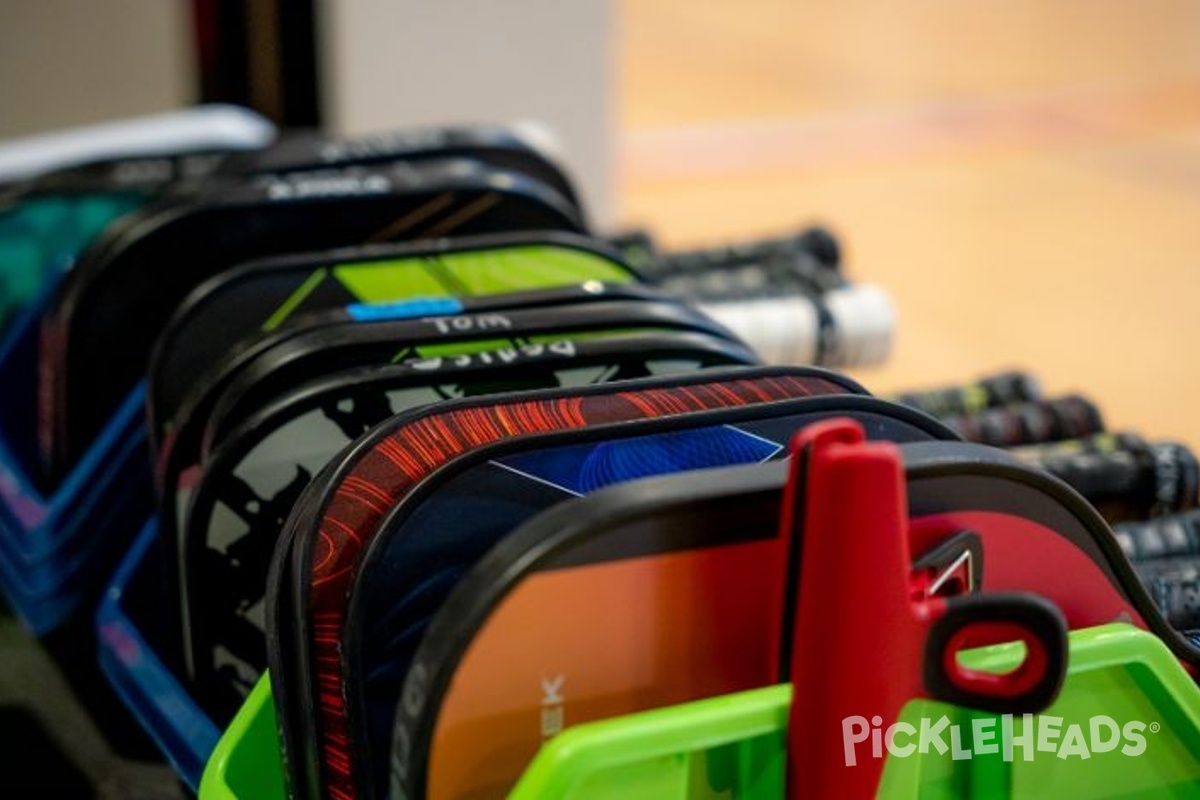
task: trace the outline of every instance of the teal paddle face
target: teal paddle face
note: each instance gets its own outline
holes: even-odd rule
[[[8,321],[72,267],[78,257],[119,219],[144,206],[152,198],[172,188],[208,180],[226,162],[231,153],[219,150],[171,155],[139,156],[98,161],[51,172],[12,187],[0,213],[0,336]]]
[[[42,292],[47,285],[68,269],[82,250],[112,222],[143,204],[145,198],[138,193],[114,191],[90,193],[76,196],[36,195],[18,200],[14,206],[0,214],[0,337],[13,318]]]

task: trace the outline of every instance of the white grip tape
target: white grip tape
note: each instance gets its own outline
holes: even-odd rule
[[[818,317],[813,303],[804,297],[785,297],[702,304],[701,309],[734,332],[767,364],[811,364],[815,361],[818,336]]]
[[[265,146],[274,140],[277,130],[267,119],[253,111],[232,105],[210,104],[187,109],[62,130],[50,133],[0,141],[0,182],[27,179],[48,171],[104,159],[192,152],[214,149],[254,149]]]
[[[827,307],[835,319],[841,351],[838,366],[868,366],[883,363],[889,355],[896,325],[896,313],[889,294],[880,286],[873,284],[857,284],[852,286],[835,289],[825,294],[824,299]]]
[[[831,290],[823,295],[823,302],[833,323],[831,350],[819,353],[820,315],[814,302],[807,296],[794,294],[726,302],[710,302],[699,304],[701,309],[743,339],[766,363],[791,365],[864,366],[882,363],[889,355],[895,323],[895,311],[889,296],[881,287],[871,284],[857,284]]]

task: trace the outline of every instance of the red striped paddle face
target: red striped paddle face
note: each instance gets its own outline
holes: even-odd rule
[[[351,593],[361,561],[388,511],[423,480],[455,458],[475,449],[514,437],[577,430],[592,426],[751,406],[812,396],[863,392],[855,383],[822,370],[796,368],[741,370],[698,376],[690,380],[631,382],[583,390],[545,392],[506,399],[434,407],[383,426],[356,447],[328,479],[315,481],[302,503],[313,515],[314,523],[294,530],[293,578],[300,604],[297,622],[309,627],[298,636],[298,647],[310,651],[296,659],[298,668],[315,672],[310,697],[285,698],[278,688],[276,699],[286,728],[289,705],[316,707],[319,742],[311,743],[318,753],[289,752],[293,782],[310,780],[314,770],[305,767],[305,759],[316,756],[320,787],[293,785],[297,796],[357,797],[350,753],[352,745],[345,707],[343,662],[340,644]],[[275,621],[284,624],[298,615],[279,612]],[[306,515],[295,513],[288,526]],[[274,597],[268,603],[274,605],[284,598]]]

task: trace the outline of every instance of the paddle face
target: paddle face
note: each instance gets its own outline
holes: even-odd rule
[[[249,359],[221,391],[240,408],[228,409],[217,403],[210,417],[229,419],[268,400],[270,392],[339,370],[365,365],[384,365],[394,361],[560,340],[563,335],[582,336],[608,335],[615,331],[688,330],[714,331],[719,330],[703,316],[679,306],[648,302],[609,302],[603,301],[471,315],[392,320],[344,321],[329,326],[313,325],[280,333],[276,340],[264,341],[262,352]],[[196,472],[191,468],[199,462],[199,429],[205,417],[197,412],[187,425],[181,425],[162,469],[160,514],[163,536],[174,544],[179,584],[187,580],[185,565],[180,560],[186,549],[179,520],[185,519]],[[504,296],[488,296],[487,301],[504,308]],[[209,381],[205,388],[220,386],[220,381]],[[501,330],[505,339],[491,338]]]
[[[614,336],[578,341],[567,339],[416,359],[387,368],[349,372],[294,388],[236,428],[206,460],[188,512],[180,585],[185,637],[199,700],[215,719],[225,719],[246,694],[267,664],[261,616],[267,568],[283,523],[304,487],[334,456],[375,425],[399,413],[426,404],[496,393],[581,386],[660,375],[686,373],[715,366],[753,363],[751,354],[701,334]]]
[[[267,607],[268,623],[276,642],[269,654],[274,675],[282,668],[297,687],[284,686],[279,711],[283,718],[295,718],[291,697],[311,704],[313,680],[326,685],[341,685],[342,674],[334,639],[323,634],[311,638],[310,623],[323,631],[339,631],[358,564],[387,508],[434,470],[460,454],[505,438],[712,409],[730,408],[818,394],[862,391],[852,381],[820,370],[794,368],[789,370],[720,371],[668,383],[630,382],[611,389],[597,387],[568,394],[538,393],[516,398],[496,398],[489,405],[453,404],[407,420],[401,417],[379,428],[342,456],[340,467],[314,482],[291,517],[273,566],[274,585],[288,588],[288,595],[272,590]],[[316,743],[288,742],[297,766],[294,777],[303,795],[315,790],[313,758],[318,751]],[[324,737],[346,736],[346,720],[340,703],[321,706],[319,723]],[[333,672],[316,677],[297,670],[297,663],[307,666],[316,663]],[[337,749],[321,748],[321,756],[342,759]],[[351,785],[333,775],[339,786]],[[285,630],[299,622],[300,629]]]
[[[150,198],[172,182],[210,174],[225,154],[209,153],[107,160],[52,172],[13,187],[0,203],[0,334],[12,318],[62,273],[68,270],[81,252],[115,221],[145,204]]]
[[[51,195],[75,195],[108,191],[136,191],[147,194],[176,189],[184,185],[191,186],[212,178],[235,158],[241,149],[204,148],[193,152],[102,159],[43,174],[23,185],[22,196]]]
[[[420,329],[409,336],[407,331],[400,331],[406,338],[385,336],[383,355],[369,353],[374,341],[366,337],[352,343],[362,345],[361,367],[354,364],[358,351],[347,351],[348,359],[326,362],[316,375],[331,375],[351,369],[386,371],[389,367],[420,364],[427,371],[473,367],[499,369],[521,360],[576,355],[577,347],[570,348],[570,353],[547,345],[568,340],[579,344],[601,340],[627,342],[640,333],[652,341],[654,337],[665,337],[671,341],[693,341],[738,356],[738,362],[758,362],[742,344],[714,335],[713,331],[649,324],[629,330],[627,326],[648,318],[638,313],[635,319],[612,317],[613,330],[576,326],[573,319],[603,321],[599,314],[563,316],[564,309],[581,301],[600,303],[602,297],[576,297],[573,291],[551,291],[506,295],[513,303],[540,297],[558,296],[564,301],[546,305],[504,307],[501,314],[454,314],[439,318],[422,318]],[[234,375],[228,389],[221,393],[204,423],[204,436],[199,450],[204,457],[234,428],[272,403],[275,398],[303,383],[290,368],[272,372],[270,360],[247,362],[245,374]],[[511,323],[525,318],[546,320],[546,327],[501,327],[493,323]],[[626,290],[611,291],[604,288],[604,296],[626,296]],[[245,395],[235,392],[252,381],[252,390]],[[562,330],[552,330],[554,320],[569,325]],[[428,336],[431,325],[439,336],[431,342]],[[672,320],[687,319],[671,313]],[[521,308],[520,318],[511,313]],[[288,353],[295,356],[295,348],[288,348]],[[617,303],[604,303],[610,309]],[[539,313],[525,314],[533,308]],[[631,294],[629,300],[641,300]],[[451,331],[461,325],[462,331]]]
[[[210,442],[277,394],[286,393],[313,376],[357,365],[385,365],[395,360],[455,355],[498,348],[537,347],[560,341],[559,336],[539,335],[538,330],[553,331],[563,320],[552,311],[557,305],[590,304],[625,297],[641,302],[659,297],[651,290],[629,283],[600,283],[597,279],[630,280],[632,276],[621,264],[591,251],[584,240],[547,238],[544,244],[528,246],[529,236],[516,239],[522,246],[505,247],[515,239],[480,238],[477,251],[471,242],[445,257],[414,260],[417,267],[431,266],[421,276],[436,272],[443,285],[469,295],[461,299],[443,298],[458,310],[479,312],[515,307],[546,310],[526,326],[524,318],[455,316],[427,317],[438,303],[418,300],[411,310],[392,305],[357,305],[335,312],[305,315],[228,358],[221,367],[232,375],[244,366],[252,373],[224,392],[231,403],[219,403],[226,377],[210,377],[202,382],[160,455],[160,531],[169,548],[170,585],[181,587],[184,631],[190,630],[186,533],[179,521],[185,519],[197,476],[203,432],[208,428]],[[394,260],[347,266],[338,277],[371,297],[404,295],[414,287],[399,273],[403,264]],[[580,337],[607,335],[607,326],[638,321],[610,309],[564,323]],[[703,364],[753,363],[753,356],[735,344],[716,345],[706,338]],[[248,630],[234,618],[227,637],[249,644],[232,650],[260,654],[250,661],[261,671],[261,629]],[[713,329],[708,321],[684,309],[646,303],[662,312],[645,319]],[[378,404],[380,394],[344,393],[334,401],[374,412],[389,406]],[[243,515],[274,519],[277,528],[287,510],[277,502],[252,513],[243,507]],[[334,342],[320,328],[326,318],[343,326],[345,335]],[[496,295],[494,289],[544,285],[550,288]],[[505,350],[491,366],[505,365],[513,353]],[[205,670],[194,666],[188,646],[188,674]],[[278,342],[289,345],[283,355],[270,350]],[[411,320],[388,327],[388,317]],[[237,695],[218,689],[217,694],[231,699]],[[240,685],[236,673],[224,683]],[[363,424],[356,413],[350,424]],[[249,494],[242,499],[251,504],[257,503]],[[326,451],[331,456],[344,441]],[[191,635],[185,635],[183,645],[190,646]],[[584,285],[567,285],[582,278]],[[228,707],[215,701],[211,708]],[[507,338],[489,338],[493,332]]]
[[[151,383],[162,388],[160,422],[172,418],[170,432],[157,444],[157,480],[163,503],[160,530],[171,547],[178,537],[177,506],[185,513],[187,498],[180,495],[180,476],[197,462],[206,426],[212,427],[214,410],[231,381],[258,358],[256,370],[241,382],[258,396],[273,387],[303,382],[321,370],[385,363],[404,356],[404,343],[430,343],[435,335],[461,339],[472,331],[440,331],[438,321],[381,328],[379,323],[464,310],[468,306],[477,311],[515,304],[536,306],[557,301],[584,302],[637,290],[624,266],[571,243],[561,248],[557,242],[541,247],[473,251],[470,244],[461,252],[427,263],[440,279],[432,282],[426,269],[404,270],[405,264],[389,260],[351,263],[333,269],[334,279],[321,269],[307,273],[310,293],[299,300],[263,306],[253,299],[270,296],[260,281],[241,279],[262,277],[272,282],[278,276],[276,269],[248,270],[215,283],[178,316],[159,349]],[[385,314],[351,305],[340,312],[320,311],[321,303],[347,287],[356,297],[375,301],[410,297],[409,291],[426,290],[443,294],[440,311],[420,302],[403,309],[387,305]],[[335,353],[328,338],[318,332],[304,341],[290,343],[287,356],[293,367],[286,376],[278,372],[280,361],[270,355],[270,349],[288,342],[288,337],[307,335],[327,320],[352,326],[358,316],[363,326],[343,334],[342,346]],[[494,294],[496,290],[513,286],[521,288],[549,287],[546,294]],[[257,325],[271,329],[256,339],[230,339]],[[185,384],[189,391],[173,413],[168,406]],[[300,366],[306,356],[322,360],[321,365]],[[237,395],[239,405],[253,407],[252,398]],[[310,259],[298,259],[303,271],[312,266]],[[203,366],[216,356],[222,359],[206,371]],[[445,285],[452,286],[456,297],[446,297]],[[169,354],[181,355],[176,366]]]
[[[949,528],[978,532],[987,564],[982,583],[983,591],[1030,591],[1047,598],[1061,610],[1072,630],[1120,620],[1154,632],[1186,665],[1200,665],[1200,652],[1188,638],[1174,630],[1141,583],[1117,539],[1096,510],[1062,482],[999,451],[962,444],[939,452],[925,451],[923,444],[906,448],[909,476],[910,527],[915,549],[941,538]],[[948,465],[954,459],[967,463],[953,468]]]
[[[1104,521],[1083,500],[1057,481],[1034,479],[1036,470],[995,456],[984,462],[987,453],[970,455],[978,460],[972,471],[964,470],[937,475],[932,467],[924,468],[919,480],[911,481],[909,497],[913,541],[920,545],[938,539],[948,528],[976,531],[980,536],[987,567],[981,584],[984,591],[1032,591],[1047,598],[1061,609],[1071,628],[1090,627],[1119,619],[1148,628],[1147,613],[1155,614],[1152,604],[1142,602],[1130,588],[1140,588],[1125,575],[1132,572]]]
[[[631,484],[553,508],[498,543],[459,583],[434,617],[414,656],[397,703],[391,769],[392,798],[460,796],[471,791],[504,792],[516,779],[546,736],[560,726],[649,706],[658,700],[646,687],[658,688],[665,702],[676,702],[681,684],[673,679],[695,669],[699,686],[719,675],[779,677],[771,646],[743,647],[748,660],[733,667],[732,639],[713,642],[695,632],[734,637],[714,626],[734,603],[722,570],[739,569],[750,542],[768,542],[779,529],[785,467],[771,464]],[[1062,484],[992,449],[954,442],[902,444],[910,506],[910,544],[919,585],[928,566],[957,564],[947,547],[954,544],[964,555],[981,549],[977,572],[962,583],[989,592],[1034,592],[1062,609],[1073,629],[1121,618],[1159,632],[1164,626],[1143,594],[1130,590],[1129,565],[1114,557],[1119,549],[1094,511]],[[673,579],[675,564],[664,558],[662,571],[652,572],[646,552],[667,551],[685,535],[715,546],[712,567],[698,560],[678,568],[687,580]],[[761,562],[746,570],[745,591],[757,591],[783,560],[777,546],[762,546]],[[713,616],[689,623],[688,609]],[[614,688],[615,675],[628,681],[623,695]],[[1167,643],[1180,654],[1181,637],[1171,634]],[[614,575],[611,586],[599,582],[605,571]],[[762,616],[741,617],[740,628]],[[780,632],[761,629],[772,642]],[[620,613],[632,599],[638,608]],[[766,590],[757,602],[767,608]]]
[[[410,298],[464,298],[596,281],[614,286],[635,280],[631,270],[589,238],[568,234],[505,234],[479,237],[461,237],[429,243],[351,249],[312,256],[295,256],[264,260],[220,274],[192,292],[169,321],[151,357],[148,385],[148,404],[153,445],[158,449],[197,384],[197,377],[210,374],[216,364],[250,337],[267,335],[309,313],[364,303],[385,303]]]
[[[555,340],[564,335],[580,337],[624,330],[676,330],[720,334],[722,329],[700,314],[679,305],[639,301],[609,301],[602,295],[567,292],[563,299],[576,301],[552,306],[513,307],[512,303],[531,298],[525,294],[488,296],[471,302],[468,314],[452,313],[466,308],[466,304],[451,300],[440,315],[431,315],[425,301],[390,308],[388,315],[357,320],[340,311],[308,317],[303,325],[297,325],[253,343],[223,363],[220,372],[203,383],[159,459],[160,487],[165,497],[178,485],[178,474],[199,459],[201,447],[212,442],[209,433],[225,430],[284,389],[333,372],[364,366],[377,366],[441,354],[439,347],[452,347],[447,353],[464,353],[463,342],[475,342],[474,349],[514,346],[526,342]]]
[[[391,759],[372,749],[373,766],[390,768],[391,797],[504,796],[543,741],[567,726],[743,688],[770,684],[776,679],[771,644],[783,589],[778,507],[785,464],[777,462],[749,467],[721,469],[632,482],[550,508],[503,538],[465,575],[438,611],[421,640],[395,711]],[[446,763],[456,753],[461,770]],[[714,795],[725,787],[709,783]]]
[[[498,171],[463,159],[384,167],[261,177],[196,202],[145,210],[103,257],[82,259],[59,290],[44,326],[40,378],[44,413],[40,427],[42,455],[51,476],[61,475],[86,447],[146,368],[150,347],[177,304],[204,279],[236,263],[263,256],[362,243],[517,230],[578,230],[580,226],[571,208],[553,191],[520,175]]]
[[[565,302],[542,305],[545,300],[554,301],[554,295],[527,293],[489,296],[468,301],[445,303],[441,314],[419,314],[428,305],[423,301],[397,304],[396,313],[390,308],[385,318],[372,307],[366,307],[367,317],[346,319],[337,312],[311,320],[312,325],[294,329],[294,335],[277,339],[245,363],[221,390],[222,395],[209,416],[208,430],[221,429],[246,409],[258,408],[278,386],[293,385],[314,376],[360,365],[393,363],[414,357],[437,354],[436,349],[423,354],[416,349],[421,344],[447,344],[494,336],[513,345],[525,340],[600,331],[675,330],[733,337],[708,317],[683,305],[640,297],[630,300],[619,299],[621,288],[616,289],[617,300],[583,291],[556,292]]]
[[[400,685],[429,621],[460,579],[488,549],[536,514],[562,502],[617,483],[653,475],[769,460],[785,454],[788,440],[797,428],[835,414],[860,419],[876,436],[893,441],[920,441],[947,435],[943,428],[920,415],[866,397],[811,398],[745,409],[625,423],[619,431],[597,430],[554,434],[543,443],[496,445],[477,452],[423,482],[418,496],[400,501],[380,528],[356,586],[342,646],[352,730],[363,768],[375,767],[372,797],[383,792],[386,778],[385,763]],[[750,677],[717,657],[705,663],[713,669],[709,679],[694,679],[684,666],[676,692],[697,691],[688,700],[763,684],[721,680]],[[671,670],[665,666],[654,681],[640,672],[629,685],[631,662],[675,664],[675,659],[634,656],[635,650],[613,650],[596,663],[625,664],[613,672],[614,686],[625,685],[625,695],[650,696],[649,686],[667,679]],[[777,583],[764,580],[762,599],[770,609],[781,605],[782,567],[761,573],[777,575]],[[758,613],[765,610],[741,607],[741,601],[756,594],[732,582],[725,591],[738,597],[729,608]],[[654,595],[638,591],[610,609],[653,604]],[[670,598],[661,613],[671,615],[687,604],[679,596]],[[698,641],[724,647],[719,635],[697,632]],[[657,625],[664,620],[650,613],[636,624]],[[753,660],[755,676],[766,662],[765,657]],[[678,628],[691,629],[686,613],[678,621]],[[513,645],[523,651],[529,630]],[[734,650],[727,655],[735,664],[742,655]],[[626,618],[616,615],[611,622],[619,628]],[[586,640],[588,625],[583,625],[578,635]],[[545,646],[559,648],[551,634]],[[671,580],[688,580],[686,571]]]
[[[451,158],[467,158],[496,167],[524,174],[551,187],[579,209],[579,203],[576,191],[563,171],[516,130],[507,126],[478,124],[467,126],[414,128],[348,139],[334,139],[314,134],[294,134],[283,137],[267,149],[230,160],[227,166],[231,171],[243,173],[281,172],[357,165],[362,166],[397,161],[417,162],[423,160]]]
[[[80,251],[114,220],[140,206],[145,201],[136,192],[92,193],[74,197],[47,195],[23,198],[0,216],[0,334],[4,331],[11,319],[32,301],[53,277],[68,268]]]
[[[48,276],[71,260],[112,221],[143,204],[149,194],[177,181],[187,181],[186,192],[213,192],[212,184],[224,185],[253,174],[282,173],[382,164],[387,162],[463,158],[524,175],[554,189],[583,217],[575,190],[563,172],[546,156],[521,138],[518,132],[501,126],[476,125],[453,128],[413,129],[351,140],[338,140],[315,136],[289,136],[263,150],[242,153],[244,146],[229,151],[210,149],[183,154],[131,157],[93,162],[55,171],[12,187],[12,217],[0,220],[0,331],[14,310],[26,304]]]

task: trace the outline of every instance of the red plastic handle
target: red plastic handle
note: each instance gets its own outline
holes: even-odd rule
[[[1055,606],[1035,596],[1026,594],[992,593],[957,597],[938,602],[944,609],[931,625],[926,645],[925,688],[933,698],[960,705],[1000,713],[1035,713],[1044,709],[1058,693],[1065,673],[1067,645],[1065,619]],[[1026,652],[1023,661],[1015,668],[1002,674],[969,669],[960,663],[958,657],[963,650],[1012,641],[1024,642]]]
[[[943,654],[943,666],[951,682],[959,689],[973,694],[1015,698],[1025,694],[1043,680],[1046,674],[1048,661],[1045,647],[1034,634],[1010,623],[977,623],[961,630],[953,635]],[[1026,646],[1026,654],[1022,662],[1012,670],[1002,673],[994,673],[966,668],[957,660],[960,651],[983,645],[1010,641],[1020,641]],[[987,629],[986,633],[979,632],[981,628]]]

